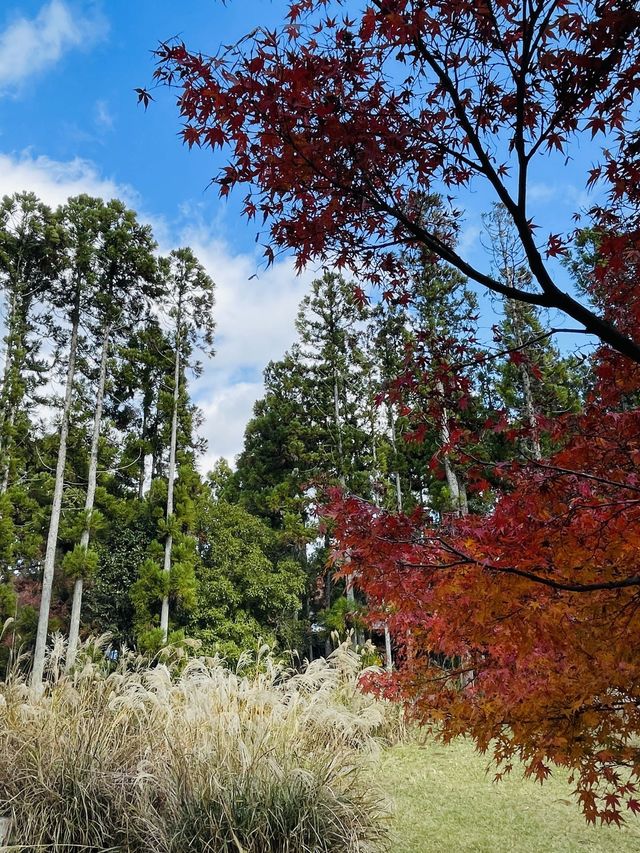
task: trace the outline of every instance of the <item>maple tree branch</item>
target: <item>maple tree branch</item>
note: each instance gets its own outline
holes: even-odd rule
[[[545,332],[528,339],[520,345],[514,346],[488,354],[483,354],[482,360],[475,359],[473,360],[456,364],[456,368],[464,368],[479,365],[511,353],[525,349],[556,334],[562,333],[579,334],[587,334],[586,330],[582,329],[566,328],[553,328]]]
[[[525,211],[514,201],[501,180],[471,122],[453,81],[419,34],[414,34],[413,41],[415,48],[434,73],[451,100],[457,118],[483,168],[483,173],[493,187],[498,197],[508,210],[513,220],[529,263],[530,269],[547,298],[536,303],[531,299],[523,299],[521,290],[511,297],[546,307],[556,307],[585,326],[586,330],[640,365],[640,346],[560,289],[552,279],[543,262],[532,235]],[[458,261],[450,260],[459,269],[473,279],[497,292],[508,295],[491,277],[481,274],[465,263],[453,252],[449,250]],[[383,11],[383,0],[372,0],[379,10]]]
[[[620,589],[632,587],[640,587],[640,574],[616,581],[606,581],[589,584],[583,584],[560,581],[528,571],[506,566],[499,566],[483,561],[475,560],[442,539],[437,538],[441,545],[448,551],[460,557],[459,561],[451,563],[437,565],[426,563],[417,563],[409,561],[399,561],[397,564],[405,568],[424,569],[434,571],[442,570],[446,571],[463,565],[470,566],[477,566],[487,571],[520,577],[535,583],[549,587],[559,591],[582,593]]]
[[[408,218],[400,208],[391,205],[379,197],[374,200],[370,198],[370,203],[381,212],[385,212],[404,225],[407,230],[416,237],[437,255],[458,269],[462,273],[493,291],[509,298],[543,307],[554,307],[553,303],[547,295],[523,290],[502,283],[490,276],[478,270],[465,260],[453,249],[445,244],[434,234],[428,231],[418,223]]]
[[[635,492],[640,494],[640,487],[635,486],[622,482],[612,480],[599,476],[581,471],[578,471],[557,466],[530,458],[529,462],[537,467],[557,473],[562,475],[573,476],[594,481],[603,485],[607,485]]]

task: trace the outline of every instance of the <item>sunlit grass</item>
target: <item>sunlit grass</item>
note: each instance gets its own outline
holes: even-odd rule
[[[447,746],[431,741],[422,746],[411,744],[400,745],[386,751],[381,762],[380,775],[397,806],[391,835],[393,853],[459,853],[466,850],[475,853],[585,853],[637,853],[640,849],[640,820],[629,813],[626,827],[587,826],[568,785],[561,774],[550,778],[543,786],[531,780],[524,780],[516,767],[502,783],[493,783],[491,772],[486,774],[488,759],[476,753],[470,741],[458,740]]]

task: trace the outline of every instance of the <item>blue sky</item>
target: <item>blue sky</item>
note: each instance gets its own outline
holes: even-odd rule
[[[153,225],[162,249],[191,244],[218,285],[217,354],[194,389],[205,416],[203,431],[210,444],[204,468],[222,454],[231,460],[241,447],[244,426],[262,389],[261,371],[270,359],[280,357],[295,338],[293,319],[313,270],[296,279],[290,262],[284,261],[252,278],[261,266],[260,250],[255,246],[255,229],[240,219],[237,200],[221,204],[214,189],[206,189],[218,166],[210,152],[188,151],[178,138],[179,122],[173,94],[161,89],[147,113],[137,105],[133,88],[149,84],[153,70],[151,51],[159,41],[179,34],[191,48],[212,52],[257,26],[277,23],[286,4],[283,0],[190,0],[182,3],[171,0],[4,0],[0,8],[0,194],[29,189],[54,206],[77,192],[123,198]],[[574,179],[574,169],[555,162],[543,162],[532,188],[534,210],[545,231],[556,231],[568,224],[571,212],[585,203],[580,182]],[[480,213],[489,203],[481,194],[473,197],[462,233],[463,246],[475,257],[479,256]],[[590,149],[578,154],[579,166],[590,160]]]
[[[202,431],[210,446],[202,467],[206,468],[221,454],[230,459],[241,449],[244,427],[262,390],[262,370],[270,359],[281,357],[295,338],[293,320],[311,274],[297,278],[287,261],[264,272],[254,230],[240,219],[236,202],[220,203],[215,189],[206,189],[217,167],[211,154],[195,151],[189,153],[178,138],[179,124],[174,95],[163,89],[147,113],[136,102],[135,87],[149,84],[154,67],[151,51],[160,40],[178,34],[195,46],[211,50],[259,23],[275,22],[281,3],[236,0],[227,6],[215,0],[191,0],[187,4],[168,0],[95,0],[6,0],[0,6],[0,195],[29,188],[53,206],[82,191],[106,197],[120,196],[152,224],[162,249],[191,244],[217,283],[217,353],[193,389],[206,418]]]

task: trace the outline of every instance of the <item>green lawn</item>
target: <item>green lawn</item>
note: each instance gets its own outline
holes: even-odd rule
[[[476,753],[469,741],[459,740],[448,746],[431,742],[424,746],[404,745],[389,749],[383,756],[381,774],[388,792],[396,804],[392,846],[393,853],[459,853],[464,850],[482,853],[505,853],[512,850],[521,853],[566,853],[570,851],[595,851],[605,853],[637,853],[640,849],[640,820],[629,815],[626,826],[621,829],[586,825],[567,783],[561,775],[551,778],[542,786],[530,780],[524,780],[516,770],[500,784],[492,783],[493,773],[486,774],[487,758]]]

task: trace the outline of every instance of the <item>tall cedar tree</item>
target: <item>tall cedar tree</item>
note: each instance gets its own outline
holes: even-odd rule
[[[208,356],[213,355],[213,335],[215,324],[213,317],[214,295],[214,284],[190,249],[183,248],[172,252],[161,263],[166,307],[173,326],[174,355],[173,397],[171,411],[171,431],[169,455],[166,511],[165,519],[166,529],[163,569],[166,579],[170,577],[172,562],[172,547],[174,535],[174,493],[178,430],[178,414],[181,389],[180,384],[182,372],[188,365],[194,346],[199,346]],[[161,603],[160,627],[164,642],[168,639],[169,619],[169,594],[168,585]]]
[[[34,308],[46,294],[47,289],[56,273],[56,265],[59,260],[56,231],[51,210],[39,201],[33,193],[19,193],[2,199],[0,206],[0,279],[5,301],[4,365],[0,385],[0,495],[7,491],[10,478],[19,409],[26,399],[32,398],[34,387],[41,383],[42,364],[38,362],[39,338],[34,333]]]
[[[84,507],[84,522],[79,544],[65,559],[66,573],[74,578],[73,600],[70,621],[66,665],[69,670],[75,661],[79,633],[84,579],[96,569],[98,553],[89,549],[98,471],[98,456],[109,352],[114,341],[131,333],[144,313],[149,300],[159,295],[157,265],[153,252],[155,245],[150,228],[139,224],[135,214],[119,201],[113,200],[101,206],[98,243],[95,260],[96,275],[95,296],[90,307],[91,314],[86,319],[98,352],[98,373],[95,390],[95,403],[89,459],[88,478]]]
[[[55,213],[64,253],[64,263],[57,281],[49,294],[49,304],[61,312],[69,326],[67,337],[65,390],[61,418],[55,480],[43,568],[42,585],[36,640],[31,678],[32,685],[37,689],[42,685],[50,608],[62,505],[69,424],[73,395],[81,318],[94,297],[97,277],[96,258],[100,243],[100,219],[103,202],[83,195],[73,198]]]

